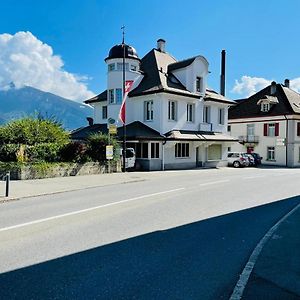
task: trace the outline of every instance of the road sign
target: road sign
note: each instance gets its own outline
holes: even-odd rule
[[[117,133],[117,126],[114,124],[109,124],[108,130],[109,128],[109,134],[114,135],[118,134]]]
[[[106,148],[106,159],[109,160],[113,159],[113,146],[111,145],[107,145]]]
[[[279,146],[285,146],[286,143],[286,139],[284,138],[278,138],[276,141],[276,145]]]

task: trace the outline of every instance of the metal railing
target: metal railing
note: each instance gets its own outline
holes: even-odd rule
[[[239,137],[239,142],[242,143],[258,143],[259,141],[259,136],[249,135],[245,135],[247,136],[239,136],[238,139]]]
[[[5,182],[5,197],[8,197],[9,196],[10,180],[10,172],[5,173],[7,174],[1,175],[0,176],[0,180],[6,181]]]

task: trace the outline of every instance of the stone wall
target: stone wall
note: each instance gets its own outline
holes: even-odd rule
[[[121,172],[121,163],[119,162],[111,163],[111,165],[103,164],[95,162],[83,163],[85,164],[75,163],[50,164],[47,164],[47,166],[42,167],[38,165],[27,165],[15,167],[10,170],[11,178],[13,180],[17,180],[36,179],[56,177],[74,176],[87,175],[108,173]]]

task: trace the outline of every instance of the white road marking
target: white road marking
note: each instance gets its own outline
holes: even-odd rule
[[[243,177],[243,179],[252,179],[266,177],[266,175],[254,175],[256,176],[251,176]]]
[[[0,232],[2,232],[27,226],[49,221],[69,216],[71,216],[87,212],[98,209],[116,205],[125,203],[138,200],[155,196],[179,191],[186,189],[184,188],[179,188],[177,189],[176,189],[160,192],[155,193],[141,196],[115,202],[102,205],[89,208],[72,212],[59,215],[42,219],[40,219],[33,221],[16,225],[2,228],[0,228]]]
[[[199,184],[199,186],[204,186],[216,184],[228,182],[231,180],[221,180],[217,181],[204,183]]]
[[[257,260],[263,248],[268,241],[283,221],[284,221],[292,214],[298,209],[300,208],[300,204],[299,204],[295,207],[288,213],[283,217],[272,227],[271,228],[260,241],[255,248],[250,257],[244,269],[240,276],[240,278],[236,285],[230,298],[230,300],[239,300],[242,298],[244,290],[248,282],[250,276]]]

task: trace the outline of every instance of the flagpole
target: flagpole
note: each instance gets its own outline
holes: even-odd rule
[[[123,126],[123,165],[122,172],[126,172],[126,165],[125,167],[126,159],[126,112],[125,114]],[[123,79],[123,98],[124,100],[125,92],[125,54],[125,44],[124,40],[125,32],[124,33],[125,26],[121,26],[123,27],[121,28],[123,32],[122,31],[123,39],[122,37],[123,55]],[[126,107],[125,105],[125,109],[126,111]]]

